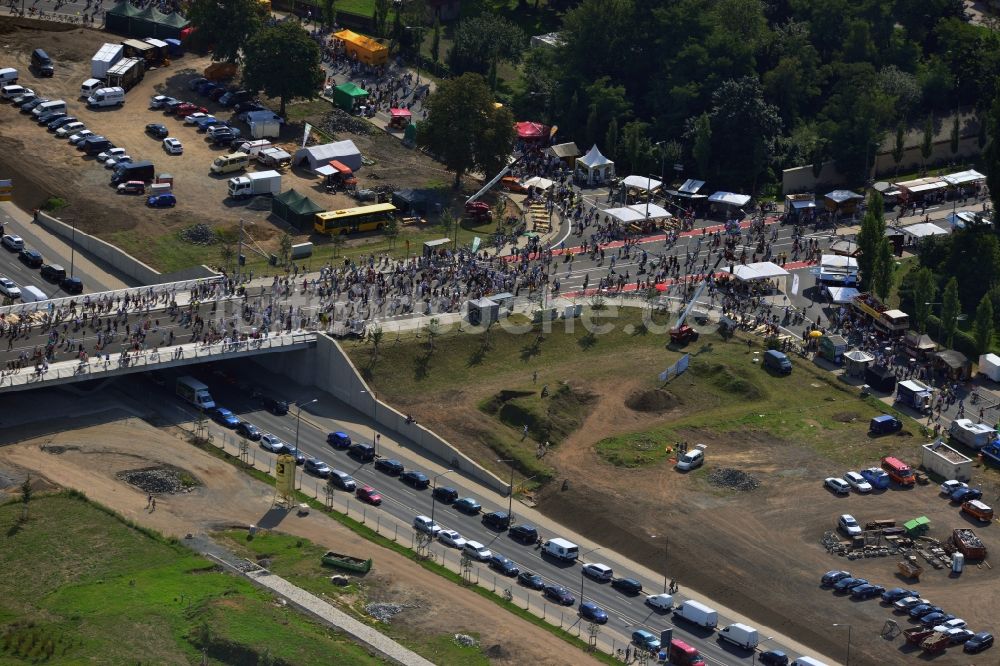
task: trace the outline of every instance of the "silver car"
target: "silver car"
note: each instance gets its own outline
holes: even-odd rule
[[[10,279],[4,276],[0,276],[0,293],[1,293],[8,298],[13,299],[18,299],[21,295],[19,287]]]

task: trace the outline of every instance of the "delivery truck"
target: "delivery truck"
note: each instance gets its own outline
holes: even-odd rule
[[[759,638],[757,630],[747,625],[740,623],[733,623],[723,628],[719,633],[719,638],[727,641],[733,644],[748,650],[755,649],[759,642]]]
[[[552,557],[565,562],[575,562],[578,556],[579,547],[573,543],[561,538],[552,538],[543,544],[542,551]]]
[[[281,174],[273,170],[269,170],[232,178],[228,182],[229,197],[239,199],[262,195],[273,196],[281,192]]]
[[[712,629],[716,627],[718,622],[718,612],[699,602],[692,600],[687,600],[682,603],[674,613],[674,617],[683,619],[694,624],[705,628]]]
[[[214,409],[216,405],[212,397],[209,392],[208,386],[190,376],[183,376],[178,378],[176,386],[176,392],[181,398],[203,411]]]

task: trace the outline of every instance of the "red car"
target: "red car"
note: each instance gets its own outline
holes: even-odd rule
[[[207,109],[192,103],[186,102],[176,107],[175,114],[178,117],[184,118],[191,114],[196,112],[207,113]]]
[[[381,505],[382,497],[376,490],[369,486],[361,486],[356,489],[356,497],[361,500],[375,506]]]

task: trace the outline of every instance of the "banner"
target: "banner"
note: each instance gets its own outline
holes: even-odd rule
[[[800,279],[798,274],[794,274],[793,277],[791,292],[793,295],[797,295],[799,290],[799,285],[800,287],[799,281]]]
[[[688,369],[690,362],[690,354],[686,354],[679,359],[675,366],[676,375],[680,375]]]
[[[312,127],[310,123],[306,122],[304,125],[304,132],[301,147],[305,147],[307,143]]]

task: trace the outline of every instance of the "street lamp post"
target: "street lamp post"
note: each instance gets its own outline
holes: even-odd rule
[[[756,662],[756,656],[759,651],[763,653],[763,651],[758,643],[758,646],[754,648],[752,656],[752,666],[755,666]],[[774,636],[770,636],[760,641],[761,643],[768,641],[773,640]]]
[[[377,408],[378,404],[377,397],[377,391],[372,390],[371,394],[373,399],[373,417],[372,415],[373,423],[373,445],[375,449],[375,456],[378,457],[378,446],[380,438],[377,432]],[[362,389],[360,393],[367,393],[367,391]]]
[[[580,599],[580,604],[584,603],[584,577],[583,570],[581,567],[581,576]],[[582,557],[597,551],[601,549],[601,547],[597,547],[590,550],[585,553],[579,558],[582,563]]]
[[[450,473],[454,470],[449,469],[434,476],[432,482],[432,509],[430,517],[431,521],[431,528],[433,531],[435,509],[436,507],[436,493],[435,493],[437,485],[437,479],[440,477]]]
[[[318,399],[313,399],[309,401],[304,403],[296,403],[297,408],[296,423],[295,438],[294,445],[297,453],[298,452],[299,438],[300,425],[301,417],[301,411],[303,406],[311,404],[318,402]]]
[[[847,627],[848,631],[847,653],[846,655],[845,666],[850,666],[851,635],[852,629],[852,625],[845,623],[835,623],[831,625],[834,627]]]
[[[663,592],[665,595],[668,591],[667,572],[668,539],[666,536],[663,536],[663,545],[664,543],[663,552],[664,578],[663,583]],[[653,539],[658,538],[657,535],[651,535]]]
[[[511,524],[513,523],[512,504],[514,485],[514,459],[497,459],[497,462],[508,463],[511,469],[511,473],[509,487],[508,520]]]

